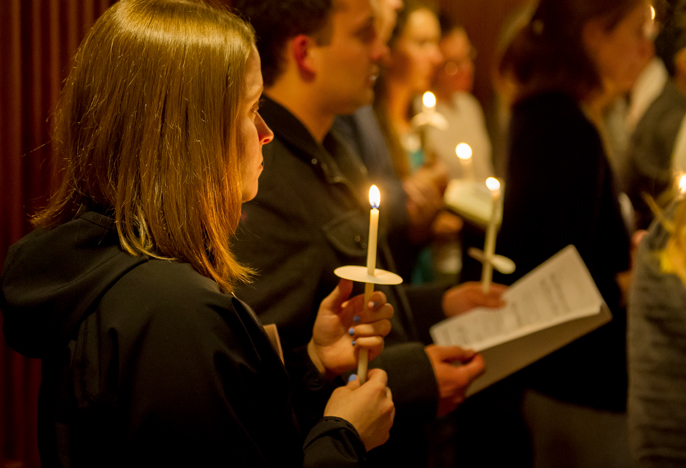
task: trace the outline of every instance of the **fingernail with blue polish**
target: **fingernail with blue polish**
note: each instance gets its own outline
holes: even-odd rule
[[[350,328],[348,332],[352,337],[355,333],[353,328]]]
[[[351,374],[348,379],[348,383],[352,382],[352,381],[356,380],[357,376],[356,374]]]
[[[352,342],[352,346],[355,346],[356,344],[356,340],[353,340]]]
[[[354,322],[359,323],[361,320],[362,319],[358,316],[356,316],[353,318]]]
[[[371,308],[375,308],[376,306],[376,302],[373,301],[369,303],[371,304],[370,307]]]

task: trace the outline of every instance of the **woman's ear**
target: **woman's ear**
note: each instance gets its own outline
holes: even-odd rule
[[[678,81],[686,83],[686,48],[683,48],[676,52],[674,57],[675,77]]]
[[[606,34],[605,25],[600,19],[591,19],[582,28],[582,43],[587,53],[591,58],[595,59],[598,54],[598,50]]]
[[[314,39],[306,35],[297,35],[291,42],[291,51],[296,65],[301,75],[307,79],[311,79],[315,76],[317,68],[317,63],[316,59],[317,53],[317,48]]]

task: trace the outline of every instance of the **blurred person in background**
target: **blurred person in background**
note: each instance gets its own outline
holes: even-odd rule
[[[614,178],[597,125],[596,110],[604,97],[617,89],[630,90],[652,52],[649,4],[643,0],[541,0],[527,25],[515,36],[501,59],[500,72],[516,86],[510,124],[503,221],[498,241],[498,252],[513,259],[518,267],[514,275],[497,278],[512,283],[569,244],[576,246],[613,315],[611,322],[529,367],[525,375],[533,388],[553,398],[588,410],[574,412],[600,424],[608,417],[610,429],[599,438],[583,439],[587,431],[579,430],[563,434],[580,458],[585,446],[597,450],[588,463],[602,464],[607,458],[620,467],[626,457],[624,416],[627,386],[625,340],[626,332],[625,295],[630,279],[630,240],[620,209]],[[560,417],[567,406],[557,405]]]
[[[686,170],[686,147],[682,146],[686,139],[686,129],[684,125],[684,117],[686,113],[686,5],[681,1],[672,5],[655,43],[656,52],[669,74],[669,79],[658,96],[648,107],[636,126],[622,172],[623,179],[621,186],[629,197],[635,211],[636,225],[637,229],[646,229],[654,218],[654,206],[648,199],[665,207],[662,195],[666,192],[667,203],[672,197],[670,193],[677,173]]]
[[[413,229],[404,244],[391,246],[397,257],[399,269],[407,277],[412,277],[414,283],[427,283],[439,279],[438,272],[456,276],[460,253],[454,248],[463,222],[460,218],[444,210],[443,195],[450,176],[445,165],[436,159],[434,154],[426,150],[424,130],[413,125],[413,102],[416,97],[429,89],[442,57],[438,45],[440,38],[440,24],[434,11],[428,6],[416,0],[408,0],[399,14],[397,23],[389,41],[390,54],[375,87],[375,100],[373,106],[390,153],[397,176],[404,181],[409,217],[418,221],[410,224]],[[441,259],[446,262],[445,254],[451,256],[449,269],[436,268],[436,260]],[[432,243],[433,249],[423,247]],[[446,254],[445,248],[452,251]]]
[[[474,70],[477,53],[471,43],[464,27],[451,21],[447,15],[441,13],[440,20],[442,35],[439,45],[443,60],[437,69],[431,88],[437,99],[436,110],[447,118],[449,128],[443,129],[429,127],[426,131],[426,144],[449,170],[449,178],[463,178],[471,175],[477,180],[483,180],[494,175],[491,151],[491,145],[482,108],[478,100],[471,94],[474,82]],[[472,148],[471,173],[466,175],[455,151],[458,144],[465,142]]]

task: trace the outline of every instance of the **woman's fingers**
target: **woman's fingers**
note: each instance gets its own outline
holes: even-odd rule
[[[372,350],[376,353],[380,353],[383,349],[385,343],[383,338],[377,336],[373,337],[363,337],[355,339],[355,346],[360,348],[364,348]]]
[[[372,323],[368,323],[357,325],[352,328],[352,335],[356,337],[367,337],[378,336],[382,337],[387,336],[391,329],[391,324],[389,320],[380,320]]]
[[[374,322],[382,320],[388,320],[393,317],[394,313],[394,309],[392,305],[386,303],[380,306],[377,303],[373,308],[364,310],[358,315],[360,318],[359,323],[367,323]]]

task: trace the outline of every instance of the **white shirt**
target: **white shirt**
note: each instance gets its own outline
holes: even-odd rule
[[[472,172],[476,180],[483,180],[494,175],[492,159],[492,148],[485,122],[484,113],[478,100],[469,93],[460,92],[453,95],[452,106],[442,102],[437,102],[436,111],[440,113],[447,119],[450,127],[446,130],[442,130],[429,126],[426,131],[426,144],[428,151],[434,152],[438,160],[442,161],[448,169],[451,178],[464,178],[464,168],[455,151],[458,144],[463,142],[469,144],[473,153],[471,160]]]

